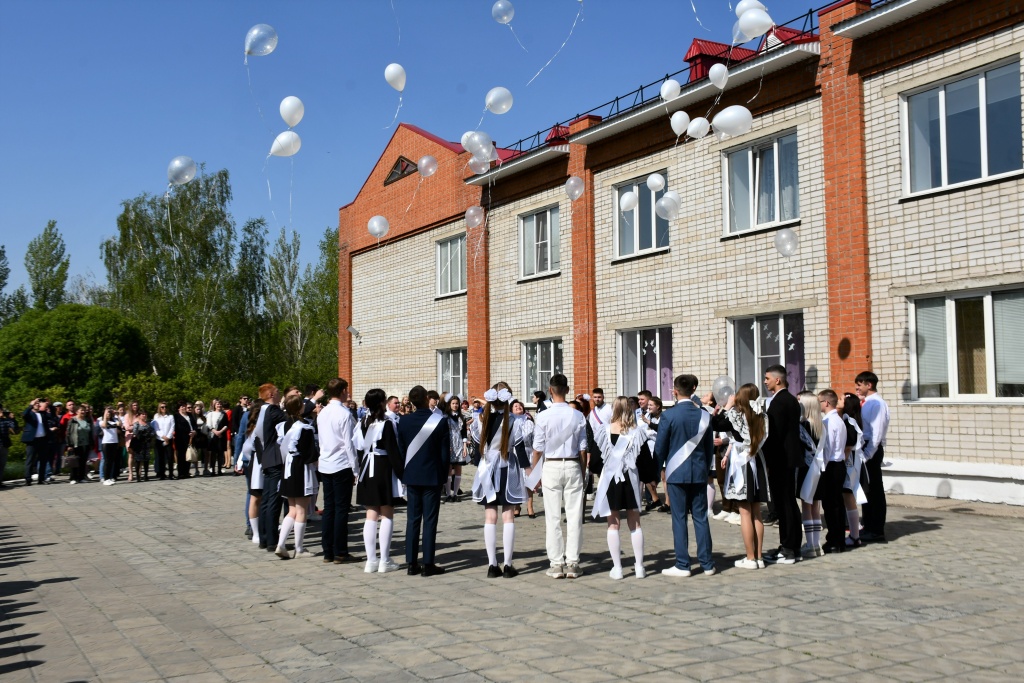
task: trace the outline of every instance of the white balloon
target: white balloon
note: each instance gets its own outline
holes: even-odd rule
[[[637,194],[631,191],[624,194],[620,197],[620,209],[622,212],[631,211],[638,205],[638,199]]]
[[[570,176],[565,185],[565,192],[571,201],[575,201],[581,197],[585,190],[585,184],[583,180],[576,176]]]
[[[288,130],[281,133],[276,137],[271,147],[270,154],[274,156],[287,157],[292,156],[298,152],[301,146],[301,140],[295,131]]]
[[[712,124],[716,131],[720,131],[731,136],[735,136],[745,134],[751,130],[753,118],[751,113],[745,106],[739,105],[732,105],[724,109],[713,117]]]
[[[424,178],[432,176],[438,170],[438,163],[435,157],[430,155],[422,156],[417,163],[417,169],[420,175]]]
[[[278,37],[275,30],[270,26],[266,24],[257,24],[248,31],[245,38],[244,49],[246,55],[264,56],[273,52],[277,45],[278,41]]]
[[[702,117],[698,117],[691,121],[687,129],[687,135],[692,138],[697,139],[703,138],[708,134],[710,127],[709,121]]]
[[[476,174],[479,175],[487,172],[490,168],[490,161],[488,160],[479,158],[474,156],[468,163],[469,168]]]
[[[474,131],[467,131],[462,135],[461,139],[461,144],[464,150],[472,152],[471,151],[468,145],[469,145],[470,138]]]
[[[649,189],[654,192],[659,192],[665,188],[665,178],[659,174],[650,174],[647,179],[646,184]]]
[[[492,153],[493,147],[493,142],[488,134],[483,131],[473,131],[470,135],[466,147],[474,156],[489,159]]]
[[[279,108],[281,116],[287,125],[291,128],[295,127],[302,119],[304,115],[304,104],[298,97],[292,96],[288,96],[282,100]]]
[[[655,211],[658,216],[666,220],[673,220],[677,218],[679,213],[679,206],[671,197],[663,196],[655,203]]]
[[[797,252],[799,244],[799,238],[796,232],[789,228],[785,228],[778,231],[775,235],[774,240],[774,244],[779,253],[787,258],[791,257]]]
[[[197,167],[194,161],[188,156],[179,156],[172,159],[168,167],[167,172],[169,183],[173,185],[182,185],[191,181],[195,176],[197,171]]]
[[[385,217],[378,215],[374,215],[368,222],[368,231],[370,235],[378,239],[379,239],[385,236],[389,230],[389,223]]]
[[[503,114],[510,110],[513,104],[513,97],[510,91],[504,87],[495,87],[488,92],[485,98],[485,107],[494,114]]]
[[[730,397],[735,394],[735,382],[730,376],[720,376],[713,381],[712,386],[712,392],[718,405],[724,406]]]
[[[484,210],[479,206],[473,206],[466,210],[465,216],[468,228],[474,228],[482,224],[484,220]]]
[[[709,71],[709,81],[720,90],[724,90],[729,76],[727,67],[723,64],[713,64]]]
[[[492,18],[499,23],[504,25],[508,24],[512,21],[515,12],[513,4],[508,0],[497,0],[492,7]]]
[[[690,121],[689,115],[686,112],[678,111],[672,114],[670,121],[671,128],[677,137],[686,134]]]
[[[742,33],[752,38],[758,37],[763,35],[773,27],[774,23],[770,16],[762,9],[753,8],[746,11],[739,19],[739,28]]]
[[[673,200],[677,205],[677,206],[681,206],[681,200],[680,195],[675,190],[669,190],[664,193],[663,197],[669,198]]]
[[[740,0],[735,7],[735,13],[738,19],[749,9],[759,9],[767,12],[767,8],[758,0]]]
[[[403,67],[399,64],[395,63],[390,63],[385,70],[385,78],[388,84],[397,91],[402,92],[406,84],[406,73]]]
[[[739,45],[747,42],[752,38],[744,34],[740,27],[740,23],[738,19],[734,24],[732,31],[732,45]]]
[[[680,83],[673,79],[668,79],[661,85],[660,92],[661,99],[667,102],[679,96],[681,89]]]

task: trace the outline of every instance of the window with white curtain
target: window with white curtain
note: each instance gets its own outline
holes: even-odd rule
[[[805,349],[803,312],[786,313],[776,313],[754,317],[732,319],[733,347],[732,369],[737,386],[750,383],[758,387],[763,395],[764,371],[772,365],[783,365],[786,369],[790,392],[796,394],[805,389]]]
[[[791,132],[738,149],[727,152],[725,156],[725,211],[728,233],[737,233],[799,219],[797,133]]]
[[[520,277],[527,277],[549,273],[558,272],[560,268],[560,249],[559,208],[555,206],[520,217]]]
[[[1021,80],[1019,60],[996,68],[987,67],[904,97],[906,140],[906,172],[905,189],[912,193],[963,183],[1024,169],[1022,150]]]
[[[552,375],[563,373],[563,341],[559,338],[553,339],[524,342],[522,346],[522,355],[524,383],[524,396],[532,398],[533,392],[538,391],[548,392]]]
[[[666,187],[655,193],[646,184],[648,174],[616,186],[614,197],[616,243],[616,257],[622,257],[637,254],[669,246],[669,221],[658,216],[655,211],[655,204],[665,193],[668,187],[668,171],[663,169],[657,172],[666,179]],[[630,192],[634,192],[638,199],[636,207],[629,211],[621,211],[620,206],[621,197]]]
[[[911,303],[913,330],[911,348],[914,373],[913,390],[916,398],[978,397],[1024,399],[1024,318],[1024,289],[960,293],[919,299]]]
[[[466,362],[467,350],[463,348],[438,350],[438,379],[439,393],[443,396],[449,393],[455,394],[464,399],[468,396],[467,389],[467,377]]]
[[[643,390],[648,390],[654,395],[666,401],[672,400],[673,375],[672,352],[672,336],[670,327],[620,331],[619,336],[621,391],[622,395],[632,396]]]
[[[465,251],[466,241],[466,235],[460,235],[437,242],[437,292],[439,296],[463,292],[466,288],[466,255]]]

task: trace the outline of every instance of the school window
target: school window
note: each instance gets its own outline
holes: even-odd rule
[[[464,400],[467,396],[467,382],[466,359],[467,351],[464,347],[459,349],[450,349],[438,351],[438,384],[442,396],[449,393],[457,395]]]
[[[759,392],[763,394],[763,381],[765,370],[772,365],[783,365],[786,369],[790,392],[796,394],[805,389],[805,366],[804,329],[802,313],[795,312],[736,319],[732,320],[733,342],[733,376],[738,386],[749,383],[758,387]]]
[[[1024,164],[1022,153],[1021,80],[1019,61],[1001,67],[984,69],[903,98],[906,135],[906,157],[909,177],[905,179],[905,189],[911,193],[958,184],[1020,170]]]
[[[762,141],[750,146],[728,152],[725,157],[725,211],[728,233],[737,233],[799,219],[797,134],[794,132]]]
[[[914,300],[911,305],[913,333],[911,339],[914,397],[919,398],[979,397],[1024,399],[1024,346],[1020,341],[1024,336],[1024,289],[964,293]]]
[[[520,217],[520,277],[526,277],[560,271],[560,247],[559,210],[557,206]]]
[[[635,395],[642,390],[647,390],[664,401],[672,400],[673,375],[672,360],[672,336],[670,327],[663,327],[621,331],[619,335],[621,394],[629,396]]]
[[[524,395],[532,400],[532,395],[534,391],[548,392],[552,375],[563,373],[563,343],[561,339],[551,339],[538,341],[524,342],[522,347],[524,379]]]
[[[658,192],[651,191],[646,184],[646,175],[615,187],[614,201],[616,242],[616,257],[624,257],[669,246],[669,221],[656,215],[655,204],[665,193],[665,188]],[[622,197],[630,192],[636,193],[637,204],[631,211],[621,211],[620,204]],[[667,169],[658,171],[666,180],[666,188],[668,179]]]
[[[437,242],[437,275],[438,279],[437,292],[439,296],[462,292],[466,290],[466,256],[465,252],[466,240],[465,234]]]

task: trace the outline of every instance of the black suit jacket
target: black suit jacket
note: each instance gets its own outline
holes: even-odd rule
[[[35,440],[38,426],[41,419],[43,424],[44,434],[43,439],[48,442],[53,441],[53,434],[49,429],[55,425],[54,419],[49,412],[39,413],[29,407],[23,414],[24,422],[21,440],[24,443],[30,443]]]
[[[799,401],[786,389],[781,389],[773,397],[767,410],[768,424],[768,436],[763,447],[763,451],[769,471],[773,466],[797,467],[804,460],[804,451],[799,435],[801,412]]]
[[[424,444],[404,466],[401,478],[406,485],[433,486],[441,486],[449,471],[451,442],[448,419],[441,419]],[[398,438],[402,460],[406,459],[407,449],[432,414],[428,408],[421,408],[410,414],[403,416],[398,425]]]
[[[189,418],[176,412],[174,415],[174,437],[173,441],[176,449],[180,450],[188,445],[190,433],[193,429],[192,423]]]
[[[263,430],[262,434],[258,434],[255,443],[256,455],[262,468],[266,469],[284,464],[284,459],[279,446],[276,428],[277,424],[288,421],[287,415],[279,406],[271,404],[264,413]]]

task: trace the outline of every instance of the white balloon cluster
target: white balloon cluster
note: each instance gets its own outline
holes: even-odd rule
[[[274,139],[269,155],[283,157],[290,157],[297,153],[301,147],[301,138],[291,129],[301,121],[304,115],[304,105],[298,97],[288,96],[281,101],[279,110],[283,120],[288,125],[289,130],[282,132]]]
[[[735,9],[736,15],[738,19],[733,28],[733,44],[741,44],[765,34],[774,27],[774,22],[769,15],[765,6],[758,0],[740,0]]]
[[[477,175],[487,172],[490,168],[491,162],[499,158],[491,138],[485,131],[468,131],[461,137],[461,143],[464,149],[473,155],[468,164],[470,169]]]

